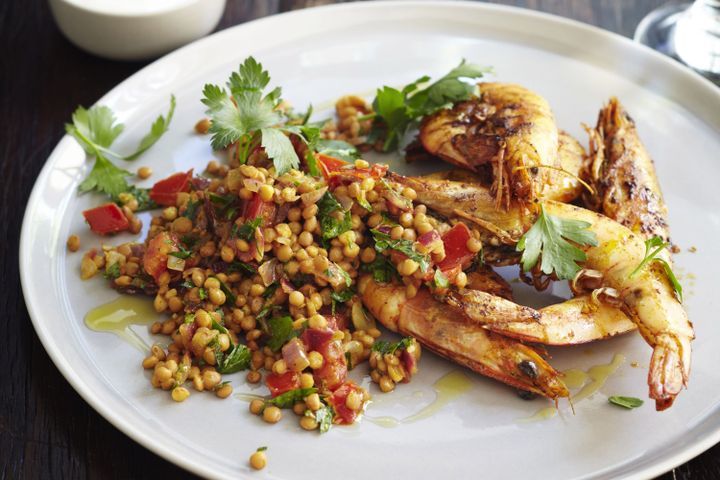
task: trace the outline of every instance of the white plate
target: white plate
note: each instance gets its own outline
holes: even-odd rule
[[[544,95],[554,108],[559,125],[579,138],[585,138],[579,122],[593,122],[601,104],[611,95],[619,96],[633,115],[656,163],[671,213],[674,240],[684,249],[676,258],[687,292],[687,308],[698,329],[690,387],[668,412],[656,413],[650,402],[631,412],[607,405],[607,395],[620,394],[646,398],[645,369],[630,367],[633,360],[646,368],[651,350],[635,335],[583,347],[553,350],[553,363],[561,369],[609,362],[614,353],[623,353],[628,360],[595,396],[576,405],[574,416],[563,401],[559,417],[534,423],[517,422],[549,404],[545,401],[523,402],[504,386],[470,373],[472,389],[428,419],[387,429],[367,421],[353,428],[336,428],[324,436],[302,432],[291,417],[272,427],[247,414],[246,403],[236,398],[222,402],[209,395],[195,394],[184,404],[174,404],[167,393],[151,389],[140,367],[141,354],[116,336],[89,331],[82,320],[89,309],[117,297],[100,278],[83,283],[77,278],[81,254],[67,254],[64,244],[69,233],[82,232],[83,249],[100,243],[85,228],[80,212],[102,199],[76,195],[76,186],[90,167],[80,147],[68,136],[59,143],[36,182],[24,220],[20,257],[24,295],[39,337],[63,375],[94,408],[125,433],[163,457],[203,476],[250,478],[246,459],[257,446],[268,445],[269,466],[251,478],[328,478],[343,474],[355,478],[506,478],[526,476],[530,470],[535,478],[618,478],[656,475],[698,454],[720,439],[720,372],[716,345],[720,340],[715,269],[720,259],[720,203],[715,193],[720,167],[716,159],[720,146],[720,92],[710,84],[676,64],[621,37],[571,21],[529,11],[477,4],[372,3],[306,10],[272,17],[220,32],[165,57],[125,81],[99,101],[113,108],[127,127],[118,148],[130,150],[154,116],[165,109],[171,91],[179,98],[172,129],[147,155],[130,168],[149,163],[156,173],[146,185],[174,171],[205,165],[211,154],[207,139],[191,133],[193,124],[202,116],[201,87],[206,81],[222,82],[246,55],[253,54],[270,70],[274,83],[284,86],[284,97],[298,106],[331,100],[346,92],[368,92],[382,84],[398,85],[424,74],[441,75],[462,58],[496,67],[497,80],[519,82]],[[370,407],[370,416],[412,414],[434,399],[432,384],[455,366],[426,354],[418,377]],[[232,378],[237,391],[249,391],[240,373]],[[697,254],[686,253],[689,246],[697,246]],[[112,238],[117,243],[131,236]]]

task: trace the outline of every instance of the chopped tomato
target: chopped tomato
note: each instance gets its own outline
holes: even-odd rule
[[[456,267],[466,268],[470,263],[476,254],[470,251],[467,247],[467,243],[471,236],[470,231],[466,225],[462,223],[458,223],[444,235],[442,236],[445,252],[445,257],[437,266],[444,272],[451,270]]]
[[[186,172],[179,172],[155,183],[149,193],[150,198],[159,205],[164,206],[176,206],[177,194],[181,192],[188,192],[190,189],[190,181],[192,177],[193,169]]]
[[[351,181],[372,177],[376,179],[383,178],[387,172],[389,166],[385,165],[373,164],[367,168],[358,168],[346,161],[322,154],[317,154],[319,166],[322,173],[331,188],[336,186],[344,180]]]
[[[266,376],[266,384],[273,398],[288,391],[300,388],[300,373],[290,371],[280,375],[272,373]]]
[[[161,274],[167,271],[167,262],[169,253],[179,251],[177,238],[173,234],[163,231],[155,236],[149,241],[143,257],[143,267],[146,273],[152,276],[157,282]]]
[[[323,386],[329,390],[333,390],[339,386],[345,381],[347,374],[347,366],[345,357],[341,342],[338,340],[331,340],[318,346],[315,350],[322,354],[324,361],[323,366],[314,372],[315,381],[317,385]]]
[[[123,231],[129,229],[129,222],[121,209],[114,203],[109,203],[81,212],[93,232],[103,235]]]
[[[346,405],[346,400],[350,393],[354,391],[360,391],[359,387],[349,380],[343,384],[333,392],[333,394],[328,398],[328,402],[333,408],[335,412],[335,417],[336,423],[343,424],[352,424],[357,417],[359,412],[349,409]]]
[[[254,220],[256,218],[261,217],[263,218],[262,227],[271,227],[274,223],[275,211],[276,205],[272,202],[264,202],[256,192],[251,199],[246,202],[243,213],[243,217],[248,221]]]

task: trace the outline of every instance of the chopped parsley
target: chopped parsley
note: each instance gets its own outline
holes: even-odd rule
[[[351,229],[351,215],[350,211],[345,211],[341,205],[331,193],[327,190],[318,202],[318,214],[322,236],[323,240],[330,240]]]
[[[371,350],[376,351],[382,354],[394,354],[398,350],[404,350],[416,340],[412,337],[406,337],[397,342],[389,342],[381,340],[376,340],[373,345]]]
[[[265,401],[265,406],[270,405],[274,405],[280,408],[291,408],[296,403],[304,400],[308,396],[317,392],[317,388],[311,387],[309,388],[302,388],[290,390],[271,399]]]
[[[437,268],[433,277],[433,281],[434,287],[440,289],[444,289],[449,288],[450,285],[449,280],[445,274],[438,268]]]
[[[226,304],[234,306],[237,298],[236,296],[228,286],[228,285],[217,277],[214,276],[210,278],[215,278],[220,283],[220,288],[226,296],[227,302]]]
[[[632,409],[637,408],[643,405],[644,401],[640,399],[634,397],[618,396],[612,396],[608,398],[609,403],[628,409]]]
[[[661,264],[674,290],[679,301],[683,302],[683,291],[682,287],[667,261],[662,258],[658,258],[658,256],[662,251],[670,246],[669,242],[664,242],[659,236],[655,236],[645,241],[645,256],[638,266],[629,274],[630,279],[650,263],[654,261]]]
[[[334,412],[333,408],[327,405],[323,404],[321,408],[320,408],[314,412],[308,411],[306,413],[307,416],[313,417],[318,424],[320,433],[327,433],[332,426],[334,416]]]
[[[394,240],[387,234],[375,229],[370,229],[375,241],[375,250],[381,253],[389,249],[397,251],[402,253],[412,260],[417,262],[419,264],[421,271],[425,272],[429,267],[429,261],[426,255],[423,255],[417,252],[414,247],[414,242],[402,239]]]
[[[251,265],[247,263],[241,261],[235,260],[229,266],[227,270],[230,274],[235,272],[240,273],[244,273],[248,275],[255,275],[258,270]]]
[[[220,352],[218,347],[215,352],[216,360],[216,368],[219,373],[226,374],[233,373],[247,369],[249,367],[251,360],[251,352],[248,347],[242,344],[235,344],[225,352]]]
[[[373,277],[374,281],[381,283],[389,283],[394,278],[399,278],[399,275],[395,267],[389,259],[382,255],[378,255],[374,261],[368,264],[361,264],[361,271],[371,273]]]
[[[252,241],[255,237],[255,231],[262,226],[263,221],[263,217],[258,217],[252,220],[249,220],[238,227],[237,225],[233,225],[232,231],[230,232],[230,236],[240,238],[248,242]]]
[[[193,253],[193,251],[185,248],[181,245],[178,246],[179,250],[177,251],[169,252],[168,255],[181,259],[188,259]]]
[[[267,323],[270,335],[270,338],[266,341],[266,345],[274,352],[279,351],[288,341],[296,336],[296,333],[293,328],[293,319],[289,316],[279,317],[271,318]]]
[[[550,275],[554,272],[559,280],[572,280],[580,269],[578,262],[586,261],[586,254],[569,240],[581,246],[596,246],[598,242],[595,233],[588,229],[592,225],[584,221],[563,218],[547,215],[542,205],[540,205],[540,214],[534,224],[520,239],[516,248],[518,252],[523,252],[521,259],[523,270],[527,272],[533,268],[541,256],[541,269],[544,274]]]
[[[109,279],[117,279],[121,274],[121,268],[119,262],[116,262],[111,265],[105,269],[104,276],[104,278]]]

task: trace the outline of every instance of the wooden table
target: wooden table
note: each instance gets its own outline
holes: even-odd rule
[[[0,151],[2,155],[2,188],[0,192],[0,224],[6,233],[0,263],[3,278],[0,311],[5,312],[1,331],[0,364],[7,367],[0,383],[0,478],[193,478],[189,474],[155,455],[125,436],[89,407],[58,372],[40,343],[31,325],[20,288],[17,256],[20,230],[25,205],[36,177],[49,154],[63,134],[63,124],[77,105],[90,105],[119,82],[142,67],[145,63],[118,63],[97,58],[80,51],[65,40],[54,25],[46,0],[0,1],[0,40],[4,50],[0,56]],[[507,0],[495,2],[532,8],[580,20],[631,37],[635,27],[646,13],[665,2],[660,0]],[[332,2],[317,0],[228,0],[228,6],[218,30],[278,12]],[[700,480],[720,478],[720,449],[720,445],[659,478]],[[638,432],[638,441],[649,432]]]

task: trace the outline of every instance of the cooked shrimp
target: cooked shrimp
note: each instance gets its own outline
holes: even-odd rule
[[[649,375],[650,397],[656,400],[656,409],[662,410],[670,406],[681,389],[687,382],[690,370],[691,350],[690,343],[694,336],[693,328],[661,265],[654,261],[635,275],[629,276],[645,257],[644,239],[617,222],[589,210],[560,202],[546,201],[544,205],[546,213],[553,216],[584,221],[590,224],[589,230],[595,233],[598,241],[597,246],[583,248],[587,257],[583,267],[601,272],[603,285],[616,289],[624,311],[637,326],[641,334],[653,349]],[[417,200],[444,215],[465,218],[486,229],[502,241],[520,236],[517,228],[529,228],[534,217],[521,207],[510,208],[502,214],[489,208],[486,187],[458,182],[416,179],[408,179],[396,175],[392,179],[411,186],[417,191]],[[669,256],[664,252],[665,259],[669,262]],[[510,226],[512,233],[505,231]]]
[[[552,112],[547,101],[538,95],[518,85],[499,83],[479,83],[480,96],[429,116],[421,124],[419,138],[427,151],[452,163],[476,171],[488,163],[492,167],[493,185],[496,206],[508,206],[512,198],[530,201],[538,194],[542,186],[548,183],[549,169],[538,169],[532,168],[544,165],[558,167],[558,132]]]
[[[592,209],[600,212],[626,226],[635,233],[648,237],[659,236],[666,242],[669,237],[667,217],[667,208],[664,202],[652,160],[640,139],[633,121],[616,98],[611,98],[608,104],[600,112],[595,129],[588,129],[590,137],[590,151],[589,160],[583,172],[583,178],[594,186],[596,193],[585,195],[585,203]]]
[[[487,331],[467,321],[461,310],[449,307],[432,297],[427,290],[421,289],[415,297],[408,299],[404,285],[380,284],[367,275],[359,281],[363,304],[386,328],[399,333],[413,336],[425,346],[443,356],[469,368],[478,373],[495,379],[514,387],[553,399],[566,397],[570,394],[561,379],[561,374],[554,369],[533,349],[517,341]]]

